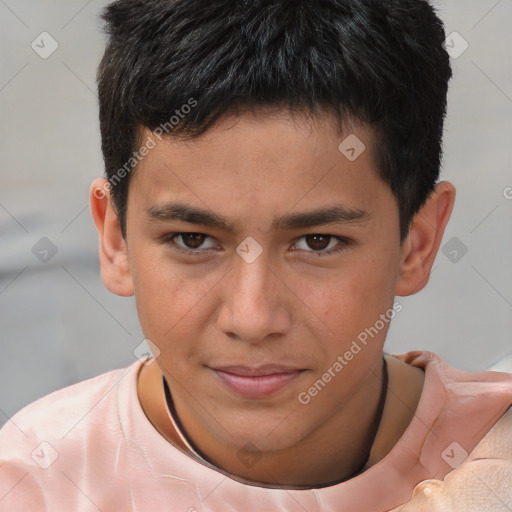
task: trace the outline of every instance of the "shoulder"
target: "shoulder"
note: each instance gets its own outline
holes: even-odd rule
[[[137,362],[132,365],[100,375],[54,392],[28,405],[9,420],[0,432],[0,510],[47,510],[59,508],[63,502],[69,504],[68,509],[78,510],[83,496],[77,489],[93,488],[101,495],[103,483],[108,480],[113,487],[112,468],[117,468],[121,448],[126,437],[121,416],[133,407],[129,399],[137,399],[136,390],[137,373],[142,363]],[[124,486],[125,482],[115,482],[116,486]]]
[[[116,388],[123,382],[126,386],[131,375],[133,379],[139,363],[138,362],[126,367],[111,371],[98,376],[55,391],[33,402],[22,409],[12,417],[8,421],[0,431],[0,457],[3,459],[19,445],[33,445],[35,441],[40,440],[62,439],[80,426],[84,428],[87,424],[96,421],[97,416],[105,413],[105,409],[111,408],[117,400]]]

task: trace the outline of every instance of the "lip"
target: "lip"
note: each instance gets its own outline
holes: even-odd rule
[[[279,365],[267,365],[254,368],[239,366],[229,366],[218,368],[212,368],[213,371],[224,385],[232,391],[245,398],[264,398],[276,394],[290,384],[300,376],[303,370]]]

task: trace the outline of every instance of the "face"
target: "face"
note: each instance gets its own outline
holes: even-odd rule
[[[127,213],[127,251],[139,317],[144,334],[161,351],[157,362],[168,379],[179,416],[202,424],[222,442],[239,448],[250,442],[265,450],[284,449],[298,442],[327,420],[354,393],[378,364],[392,311],[400,265],[399,217],[397,203],[388,186],[378,177],[371,151],[371,132],[358,125],[339,136],[330,117],[314,122],[283,113],[275,115],[260,111],[245,113],[238,118],[224,118],[201,138],[186,142],[163,140],[143,159],[131,177]],[[367,147],[358,157],[339,151],[340,144],[348,135],[355,135]]]

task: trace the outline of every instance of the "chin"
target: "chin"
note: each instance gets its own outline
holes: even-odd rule
[[[302,441],[306,434],[300,431],[294,423],[288,418],[281,416],[278,418],[273,417],[265,418],[260,413],[260,417],[257,421],[253,418],[248,422],[240,423],[240,418],[236,421],[227,421],[223,424],[231,425],[228,431],[230,435],[226,436],[226,431],[219,432],[223,437],[225,442],[230,445],[242,450],[267,452],[284,450],[293,446]]]

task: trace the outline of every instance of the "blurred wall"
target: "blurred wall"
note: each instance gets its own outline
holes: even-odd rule
[[[134,300],[112,296],[101,283],[97,253],[97,237],[88,206],[88,191],[91,180],[103,173],[98,122],[95,74],[104,47],[98,17],[105,0],[0,0],[0,139],[1,149],[0,188],[0,425],[22,406],[55,389],[132,362],[143,337],[137,321]],[[393,354],[421,348],[434,351],[452,365],[471,370],[484,369],[512,350],[512,174],[511,170],[512,100],[512,0],[446,0],[435,2],[445,22],[454,73],[449,95],[449,111],[446,128],[443,178],[452,181],[458,190],[457,202],[428,286],[415,296],[398,299],[405,306],[393,323],[384,349]]]

